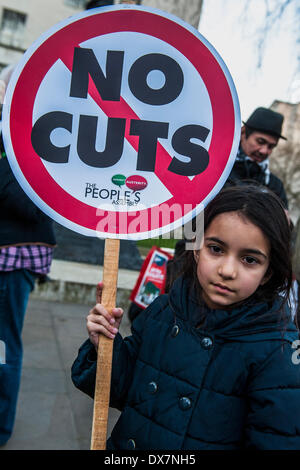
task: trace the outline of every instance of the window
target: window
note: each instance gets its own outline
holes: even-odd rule
[[[24,31],[25,31],[26,15],[12,10],[7,9],[3,9],[1,25],[0,32],[0,42],[7,45],[17,47],[21,47],[23,43]]]
[[[1,75],[2,70],[3,70],[9,65],[2,63],[0,63],[0,77]]]
[[[86,0],[64,0],[66,4],[74,8],[85,8],[86,2]]]

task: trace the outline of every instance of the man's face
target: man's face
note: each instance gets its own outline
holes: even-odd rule
[[[247,139],[245,133],[245,128],[242,128],[241,135],[241,146],[246,155],[256,162],[259,163],[263,161],[269,157],[272,151],[276,146],[278,142],[278,138],[262,132],[254,131]]]

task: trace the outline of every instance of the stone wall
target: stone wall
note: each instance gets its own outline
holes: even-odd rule
[[[287,193],[289,204],[289,211],[295,226],[293,237],[294,239],[294,253],[293,257],[294,273],[300,283],[300,103],[294,104],[275,100],[271,107],[273,110],[281,113],[285,116],[282,135],[287,137],[287,141],[280,139],[277,147],[272,153],[270,160],[270,168],[276,175],[282,179]]]
[[[103,265],[104,258],[105,240],[97,238],[85,236],[68,229],[55,222],[54,223],[54,229],[57,241],[57,245],[54,251],[54,259],[73,262],[86,263],[92,265]],[[119,264],[119,268],[133,270],[140,270],[143,262],[137,246],[136,242],[128,240],[121,240],[120,243]]]
[[[275,173],[283,182],[286,190],[289,202],[289,212],[294,223],[297,223],[300,216],[300,103],[293,104],[279,101],[274,101],[271,107],[273,110],[281,113],[285,116],[282,133],[283,136],[287,137],[287,141],[280,139],[276,148],[272,153],[270,160],[270,165],[271,171]]]

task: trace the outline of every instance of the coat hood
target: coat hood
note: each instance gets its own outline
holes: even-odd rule
[[[169,294],[169,304],[176,318],[180,318],[185,321],[187,321],[194,327],[198,327],[214,335],[235,341],[243,342],[252,341],[258,341],[283,339],[291,343],[295,340],[299,338],[299,333],[291,317],[291,312],[289,306],[285,303],[282,307],[282,300],[279,296],[273,303],[259,302],[252,298],[236,307],[231,309],[222,310],[208,308],[205,303],[198,300],[192,281],[181,277],[175,281]]]

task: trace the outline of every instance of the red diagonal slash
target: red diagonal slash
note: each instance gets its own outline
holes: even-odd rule
[[[129,142],[136,152],[138,151],[139,138],[129,133],[131,119],[139,120],[140,118],[125,100],[125,99],[121,97],[119,102],[113,101],[106,101],[102,99],[91,77],[89,81],[88,94],[108,117],[126,118],[125,138]],[[167,170],[172,158],[160,142],[157,142],[156,163],[154,172],[175,199],[182,191],[177,189],[182,186],[178,184],[178,179],[181,175],[176,175]],[[71,55],[69,54],[64,57],[60,57],[61,60],[72,74],[73,61]],[[190,190],[194,183],[187,176],[181,176],[184,180],[184,184],[188,191]],[[77,47],[81,47],[78,45],[73,48]]]

